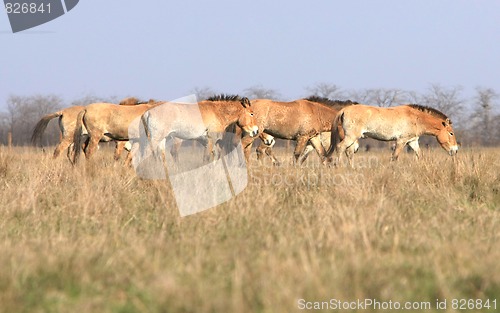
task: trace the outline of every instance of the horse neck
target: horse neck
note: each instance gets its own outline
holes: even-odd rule
[[[320,106],[320,108],[318,111],[318,116],[321,124],[323,128],[322,130],[325,131],[330,131],[331,129],[332,123],[336,116],[338,112],[337,110],[327,107]]]
[[[241,113],[241,109],[243,108],[239,102],[233,101],[222,101],[220,102],[210,102],[200,103],[200,110],[202,111],[202,115],[211,115],[216,117],[219,121],[221,125],[226,126],[233,123],[237,122],[238,119]],[[215,114],[205,114],[210,112]]]
[[[443,121],[442,119],[431,115],[431,114],[423,112],[418,112],[420,113],[419,122],[422,132],[423,135],[428,135],[437,136],[442,126],[441,126]]]

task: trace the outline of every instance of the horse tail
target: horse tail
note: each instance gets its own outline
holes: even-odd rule
[[[331,133],[331,137],[330,146],[327,152],[326,151],[326,156],[328,159],[332,155],[336,148],[337,143],[341,140],[341,135],[339,132],[339,127],[341,127],[343,123],[344,117],[344,112],[340,111],[336,116],[332,124]]]
[[[146,114],[150,114],[147,112],[145,112],[145,113],[141,115],[141,121],[144,128],[145,134],[148,141],[151,142],[151,133],[149,127],[148,128],[147,118]]]
[[[80,155],[82,149],[83,127],[83,119],[86,112],[85,108],[84,110],[80,111],[77,117],[74,135],[73,140],[73,155],[74,153],[72,164],[76,164]]]
[[[145,147],[149,146],[154,156],[155,156],[157,152],[156,151],[157,148],[152,141],[152,136],[150,126],[148,123],[149,114],[150,114],[147,110],[145,113],[141,115],[141,122],[144,129],[144,133],[146,137],[146,141],[144,147]],[[177,149],[171,148],[175,150],[174,154],[178,152]],[[177,157],[173,155],[174,159]],[[142,137],[142,134],[139,136]],[[140,130],[140,125],[139,128]]]
[[[33,133],[31,139],[32,144],[35,145],[36,143],[41,141],[42,136],[47,127],[49,122],[54,118],[59,117],[63,115],[62,111],[59,111],[54,113],[48,114],[41,118],[41,119],[36,125],[34,128]]]

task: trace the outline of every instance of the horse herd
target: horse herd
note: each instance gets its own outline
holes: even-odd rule
[[[245,157],[248,163],[254,140],[259,137],[261,142],[256,151],[259,159],[265,154],[272,158],[274,163],[279,163],[272,150],[276,138],[296,141],[294,152],[294,162],[303,162],[312,150],[316,150],[324,165],[333,161],[336,165],[344,152],[352,166],[353,155],[359,147],[358,139],[367,137],[385,141],[395,141],[396,145],[391,158],[395,161],[405,145],[409,145],[420,158],[420,151],[418,141],[421,135],[435,136],[439,144],[452,156],[457,153],[458,147],[450,119],[444,114],[436,109],[415,104],[402,105],[397,107],[383,108],[360,104],[349,100],[341,101],[314,96],[289,102],[262,99],[250,100],[244,97],[225,95],[217,95],[200,102],[195,107],[191,104],[160,101],[139,102],[136,98],[127,98],[118,105],[109,103],[95,103],[84,106],[73,106],[45,116],[35,126],[32,137],[32,143],[39,142],[50,120],[58,117],[62,137],[54,152],[55,159],[65,150],[71,162],[75,163],[83,150],[87,159],[94,154],[100,141],[116,141],[115,160],[119,158],[127,142],[132,143],[125,163],[129,164],[139,142],[129,130],[134,123],[140,123],[152,148],[157,150],[167,138],[174,138],[174,145],[171,152],[175,160],[182,140],[196,140],[202,143],[206,148],[205,158],[213,157],[218,134],[230,132],[242,143]],[[330,145],[326,151],[321,140],[321,134],[330,133]]]

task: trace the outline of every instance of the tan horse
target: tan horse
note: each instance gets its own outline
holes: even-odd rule
[[[235,124],[252,137],[257,135],[258,131],[257,122],[252,110],[250,101],[246,98],[241,98],[238,96],[221,95],[212,97],[207,100],[199,102],[197,105],[180,103],[171,103],[153,108],[145,112],[141,119],[150,144],[154,152],[161,148],[161,144],[165,139],[170,137],[176,140],[197,140],[204,145],[209,153],[213,153],[213,145],[221,134],[225,132],[231,124]]]
[[[266,140],[257,150],[258,156],[263,155],[264,152],[272,158],[274,164],[279,164],[271,149],[268,144],[272,142],[274,137],[281,139],[293,140],[297,142],[294,152],[295,161],[298,161],[307,145],[311,145],[316,150],[322,161],[324,161],[325,151],[320,139],[320,133],[330,131],[332,126],[332,122],[337,113],[339,108],[357,103],[350,101],[333,101],[325,98],[313,97],[306,99],[302,99],[290,102],[282,102],[263,99],[253,100],[252,105],[257,117],[259,129],[267,135]],[[244,137],[242,140],[246,158],[248,161],[253,139]]]
[[[59,126],[61,133],[61,140],[56,147],[53,154],[54,159],[58,157],[63,150],[67,149],[67,157],[71,159],[70,155],[77,119],[78,113],[83,110],[86,106],[72,106],[50,114],[48,114],[41,118],[35,127],[31,139],[32,143],[35,144],[40,141],[45,130],[51,120],[57,117],[59,118]],[[116,160],[118,160],[125,146],[126,142],[117,142],[114,156]],[[141,104],[137,98],[124,98],[118,105],[134,105]],[[101,141],[110,141],[110,138],[104,136]],[[88,133],[84,129],[83,134],[85,135]]]
[[[151,102],[139,104],[132,106],[118,106],[114,104],[106,103],[95,103],[87,106],[79,112],[76,121],[76,126],[73,138],[73,148],[74,156],[72,162],[74,163],[78,160],[82,147],[84,130],[88,135],[88,144],[84,151],[87,158],[90,158],[98,147],[99,141],[104,137],[108,138],[111,140],[121,141],[125,142],[129,140],[128,135],[128,128],[130,123],[136,118],[141,116],[147,110],[166,102],[159,102],[149,101]]]
[[[387,108],[383,108],[364,105],[358,105],[344,108],[338,114],[334,120],[332,127],[331,144],[327,156],[329,158],[336,148],[336,163],[338,163],[341,155],[344,152],[360,138],[364,138],[368,137],[384,141],[396,141],[396,146],[392,155],[392,160],[397,160],[398,156],[407,143],[415,152],[416,156],[420,158],[420,151],[418,141],[419,137],[423,135],[431,135],[436,137],[440,145],[451,155],[455,155],[458,151],[458,147],[456,139],[454,135],[451,122],[447,116],[438,110],[432,108],[413,104]],[[344,139],[339,142],[339,126],[344,130]],[[348,160],[352,167],[352,155]]]

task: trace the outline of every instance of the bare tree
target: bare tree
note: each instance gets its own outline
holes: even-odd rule
[[[113,96],[103,97],[92,94],[87,94],[82,97],[72,101],[70,106],[85,106],[94,103],[104,102],[107,103],[117,103],[120,101],[117,96]]]
[[[13,143],[18,145],[28,143],[34,126],[43,115],[56,111],[61,107],[63,102],[60,97],[53,95],[45,95],[23,96],[11,95],[7,100],[7,122],[9,129],[12,133],[13,139]]]
[[[343,92],[340,87],[334,84],[332,84],[321,82],[323,83],[318,83],[311,87],[306,87],[305,89],[307,90],[310,95],[315,96],[323,97],[331,99],[341,99],[344,97]]]
[[[197,99],[197,101],[201,101],[206,99],[212,96],[217,94],[218,93],[211,88],[209,87],[196,87],[189,91],[196,95]]]
[[[500,114],[498,114],[494,116],[491,121],[491,125],[493,125],[492,136],[492,144],[497,145],[499,145],[500,143]]]
[[[447,115],[454,122],[461,122],[463,117],[464,105],[464,100],[461,94],[463,89],[461,86],[457,86],[448,88],[443,87],[438,84],[432,84],[429,88],[427,93],[423,95],[420,100],[420,104],[432,107],[437,109],[441,111]]]
[[[10,129],[8,120],[9,122],[8,114],[5,112],[0,112],[0,144],[7,144],[7,135]]]
[[[422,97],[418,92],[412,91],[406,91],[405,94],[405,101],[410,104],[419,104],[423,101],[421,101]]]
[[[243,93],[245,96],[251,99],[270,99],[274,100],[279,99],[280,95],[277,91],[273,89],[269,89],[265,88],[261,85],[255,85],[244,90]]]
[[[493,110],[495,105],[494,101],[498,98],[498,94],[491,88],[476,88],[477,94],[475,98],[475,109],[472,116],[474,120],[472,133],[473,131],[476,137],[482,145],[492,145],[495,140],[494,133],[498,132],[498,123],[494,124],[495,119],[499,117],[494,117]]]
[[[406,92],[398,89],[387,89],[380,88],[376,89],[367,89],[359,91],[350,91],[350,97],[354,100],[363,103],[380,106],[381,107],[389,107],[401,104],[407,102],[408,96]]]

